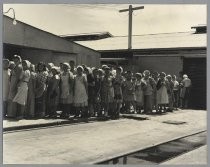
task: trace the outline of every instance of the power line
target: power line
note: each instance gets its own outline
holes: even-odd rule
[[[68,7],[73,8],[78,8],[93,9],[97,9],[110,10],[114,10],[112,11],[116,10],[117,11],[116,7],[112,6],[114,7],[110,6],[108,6],[104,5],[106,6],[100,5],[94,5],[80,4],[55,4],[58,6]]]

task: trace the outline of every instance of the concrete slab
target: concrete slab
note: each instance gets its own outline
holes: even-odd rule
[[[187,153],[170,160],[166,162],[162,163],[162,164],[167,165],[199,165],[197,164],[202,165],[207,165],[207,145],[203,146],[199,148]]]
[[[141,121],[129,119],[124,119],[102,122],[97,122],[86,124],[80,124],[73,126],[67,126],[35,130],[12,133],[7,133],[3,135],[3,163],[6,164],[91,164],[111,158],[133,152],[185,136],[191,134],[199,132],[207,129],[207,123],[206,119],[207,111],[199,111],[185,110],[185,111],[154,117],[149,120]],[[181,120],[187,122],[186,124],[178,125],[166,124],[162,122],[167,120],[179,121]]]

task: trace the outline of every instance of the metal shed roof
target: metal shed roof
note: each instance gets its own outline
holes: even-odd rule
[[[132,38],[132,49],[151,49],[168,48],[199,47],[207,47],[207,34],[195,34],[194,31],[190,31],[192,32],[186,32],[168,33],[158,34],[138,35],[133,35]],[[128,37],[126,36],[115,36],[108,38],[99,40],[85,41],[81,41],[75,42],[80,44],[99,51],[102,50],[120,50],[127,49],[128,47]]]

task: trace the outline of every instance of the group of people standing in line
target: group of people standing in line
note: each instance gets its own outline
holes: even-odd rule
[[[42,62],[35,65],[26,60],[22,60],[20,56],[14,55],[13,60],[3,59],[3,91],[4,113],[4,117],[16,119],[52,118],[58,118],[58,111],[62,111],[60,115],[61,118],[81,117],[86,118],[93,116],[109,116],[114,119],[119,118],[119,113],[143,113],[147,114],[160,113],[173,110],[179,108],[187,108],[191,85],[191,81],[186,74],[177,79],[175,75],[167,75],[163,72],[159,73],[154,71],[151,75],[150,70],[146,70],[142,73],[134,73],[131,71],[123,71],[122,67],[118,66],[114,68],[103,64],[101,68],[91,68],[84,65],[75,66],[75,61],[60,63],[59,67],[51,63],[46,64]]]

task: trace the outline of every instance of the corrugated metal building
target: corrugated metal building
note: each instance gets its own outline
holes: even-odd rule
[[[132,38],[132,49],[130,50],[127,49],[128,45],[128,36],[113,36],[106,38],[98,40],[80,41],[75,41],[78,43],[96,50],[101,53],[101,63],[114,64],[122,65],[126,70],[130,69],[136,72],[143,72],[143,70],[147,69],[151,71],[165,72],[172,75],[174,74],[178,76],[180,71],[181,72],[188,74],[191,79],[193,84],[191,100],[190,104],[192,108],[206,108],[206,62],[207,54],[206,56],[207,41],[206,26],[199,26],[195,27],[191,27],[196,31],[183,32],[171,33],[155,34],[143,35],[134,35]]]
[[[19,21],[18,20],[16,25],[13,25],[13,21],[10,17],[4,16],[3,19],[3,51],[4,57],[11,58],[15,54],[19,54],[24,59],[28,59],[33,63],[37,63],[41,61],[48,63],[48,62],[52,62],[57,65],[62,62],[73,60],[78,64],[85,64],[89,66],[96,66],[96,67],[100,66],[100,54],[99,52],[87,47],[64,39],[60,37],[50,33],[44,31]]]

